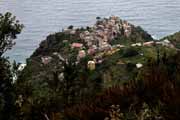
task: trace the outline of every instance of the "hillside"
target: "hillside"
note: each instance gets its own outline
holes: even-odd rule
[[[176,32],[178,33],[175,33],[171,35],[165,37],[160,40],[169,40],[176,48],[180,49],[180,32]]]
[[[118,54],[118,53],[123,51],[125,46],[130,49],[131,44],[139,42],[140,44],[147,41],[152,41],[153,39],[149,34],[139,27],[136,27],[133,25],[116,17],[109,17],[111,18],[98,19],[95,25],[92,27],[83,28],[79,29],[79,28],[75,29],[71,26],[67,29],[62,32],[56,33],[47,37],[47,40],[43,41],[42,42],[39,47],[27,61],[27,66],[22,75],[26,76],[24,80],[24,81],[28,82],[25,79],[32,79],[31,76],[35,81],[37,75],[38,79],[42,76],[46,76],[47,78],[47,73],[50,73],[51,70],[59,64],[60,64],[60,60],[64,60],[74,56],[79,60],[85,57],[92,61],[94,60],[98,64],[97,69],[103,67],[107,67],[112,65],[104,66],[102,62],[109,57],[114,57],[112,56],[119,57],[116,59],[121,59],[119,58],[123,56]],[[122,61],[115,61],[124,68],[126,68],[126,64],[123,63],[129,61]],[[141,56],[134,48],[135,55],[131,56]],[[97,72],[104,73],[103,69]],[[115,51],[117,55],[112,55]],[[114,63],[109,63],[112,64]],[[129,78],[124,78],[127,79]]]
[[[22,72],[23,81],[27,81],[32,79],[35,81],[45,77],[52,80],[52,71],[56,68],[61,67],[61,62],[65,60],[72,59],[76,59],[79,64],[80,64],[81,60],[85,59],[88,61],[94,61],[96,65],[96,69],[93,71],[98,73],[98,77],[102,78],[104,82],[107,82],[106,79],[112,80],[118,82],[126,82],[126,80],[133,79],[133,76],[138,70],[137,66],[145,63],[148,58],[156,58],[156,54],[157,50],[155,43],[156,43],[150,35],[142,29],[131,24],[116,17],[109,17],[111,18],[98,19],[96,23],[93,27],[82,28],[80,29],[78,28],[74,29],[72,25],[67,29],[62,32],[56,33],[47,37],[47,40],[43,41],[42,42],[39,47],[27,61],[27,65],[26,69]],[[84,63],[84,65],[79,65],[79,68],[87,69],[87,63]],[[170,50],[165,47],[159,47],[162,49]]]
[[[178,50],[174,47],[174,43],[163,39],[160,41],[153,40],[150,34],[149,34],[140,27],[137,27],[117,17],[113,16],[109,18],[98,18],[96,23],[92,27],[82,28],[74,28],[71,26],[63,31],[48,36],[46,40],[42,41],[39,46],[27,61],[27,65],[21,73],[17,82],[17,94],[24,98],[24,103],[20,110],[26,117],[26,114],[31,114],[34,107],[38,109],[47,109],[51,108],[59,111],[63,110],[64,105],[73,105],[94,97],[100,91],[113,86],[126,84],[137,77],[139,72],[150,60],[155,61],[164,56],[172,56],[176,54]]]

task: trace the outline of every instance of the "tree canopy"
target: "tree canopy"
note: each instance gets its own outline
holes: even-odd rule
[[[23,25],[19,23],[19,22],[14,15],[13,17],[12,14],[8,12],[3,15],[4,14],[0,14],[0,119],[5,120],[13,120],[14,118],[13,119],[15,108],[15,90],[13,84],[13,76],[12,74],[10,62],[6,58],[2,56],[9,48],[10,50],[15,43],[14,40],[15,38],[16,40],[17,34],[20,34],[23,27]]]
[[[2,56],[4,52],[5,52],[9,49],[11,49],[14,44],[15,44],[14,39],[16,39],[18,34],[20,34],[22,30],[23,26],[23,25],[18,22],[20,21],[15,19],[17,18],[14,16],[12,16],[12,14],[8,12],[6,13],[3,15],[4,14],[0,14],[0,56]]]

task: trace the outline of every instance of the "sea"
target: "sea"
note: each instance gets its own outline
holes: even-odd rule
[[[62,31],[62,29],[66,28],[70,25],[77,27],[81,27],[92,26],[95,22],[97,17],[108,17],[113,15],[118,16],[122,19],[126,20],[135,25],[140,26],[154,37],[158,39],[173,33],[180,31],[180,0],[0,0],[0,13],[10,12],[17,17],[20,22],[24,24],[25,27],[21,33],[16,40],[16,44],[13,49],[7,52],[4,56],[9,56],[10,61],[16,60],[16,62],[24,63],[27,59],[39,45],[41,41],[46,39],[47,35],[52,34],[56,32]]]

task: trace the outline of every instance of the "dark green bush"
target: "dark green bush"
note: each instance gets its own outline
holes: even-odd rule
[[[135,48],[131,47],[130,47],[125,49],[124,48],[123,55],[121,56],[126,57],[132,57],[140,54],[138,52]]]

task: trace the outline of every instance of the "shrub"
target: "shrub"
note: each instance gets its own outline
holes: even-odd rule
[[[123,57],[131,57],[135,56],[139,54],[137,50],[134,48],[130,47],[125,49],[124,49],[123,53]]]

